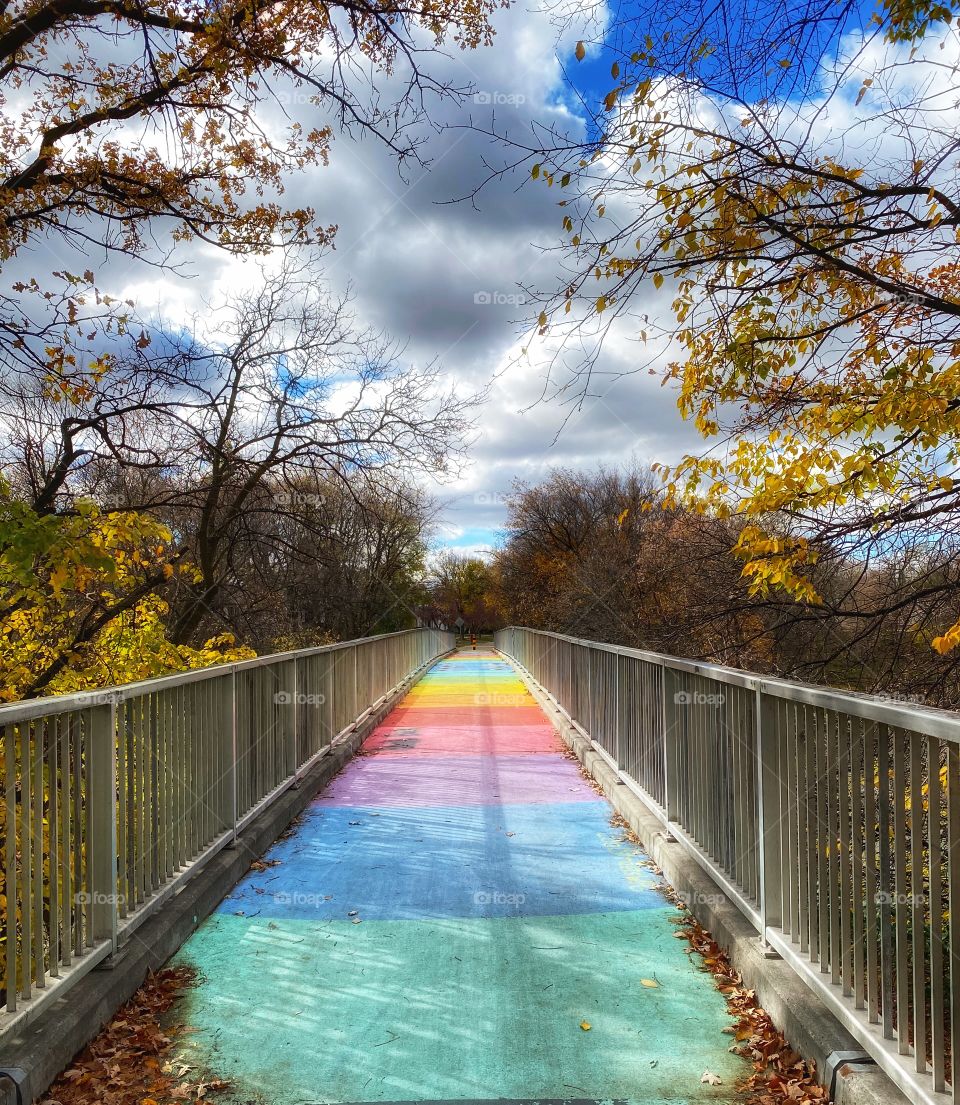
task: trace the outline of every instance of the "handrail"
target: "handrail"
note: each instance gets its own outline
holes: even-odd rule
[[[529,630],[549,637],[578,644],[588,644],[594,649],[637,658],[660,666],[703,676],[733,685],[755,690],[760,689],[786,699],[831,709],[849,705],[848,712],[864,718],[910,728],[927,735],[960,742],[960,715],[955,711],[930,706],[907,696],[895,694],[870,694],[752,672],[710,662],[677,657],[648,650],[591,641],[547,630]],[[501,633],[521,627],[506,627]]]
[[[760,939],[788,963],[912,1101],[932,1105],[959,1100],[960,1071],[960,715],[890,698],[837,690],[545,631],[510,626],[495,635],[495,645],[549,694],[677,842],[710,874],[731,903],[757,928]]]
[[[0,848],[5,884],[0,913],[4,950],[0,966],[0,1040],[10,1036],[112,953],[187,880],[236,839],[248,823],[298,781],[336,740],[364,720],[386,697],[455,644],[447,631],[422,628],[253,658],[97,690],[0,706],[0,765],[5,813]]]
[[[0,704],[0,725],[66,709],[78,709],[105,704],[111,701],[120,702],[145,692],[181,685],[211,677],[275,663],[293,658],[301,658],[352,647],[357,641],[351,640],[310,647],[304,649],[264,654],[239,661],[234,661],[152,677],[143,680],[61,695],[51,695],[4,704]],[[377,641],[401,636],[412,631],[402,630],[363,638],[364,641]]]

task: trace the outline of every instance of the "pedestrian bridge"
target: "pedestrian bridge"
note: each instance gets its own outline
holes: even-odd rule
[[[295,833],[268,852],[266,870],[251,872],[185,946],[178,958],[199,968],[204,982],[188,994],[186,1020],[193,1028],[188,1059],[230,1081],[230,1100],[296,1105],[303,1102],[450,1101],[469,1099],[630,1101],[727,1100],[747,1065],[728,1051],[726,1004],[708,979],[693,969],[668,917],[676,911],[657,890],[642,853],[611,826],[611,806],[592,789],[510,663],[490,654],[468,652],[440,661],[377,728],[359,755],[312,803]],[[719,1087],[700,1082],[706,1069],[723,1079]]]
[[[673,880],[708,889],[687,899],[776,1003],[791,1043],[816,1050],[827,1086],[836,1070],[873,1063],[880,1097],[838,1088],[838,1100],[943,1103],[960,1097],[951,1073],[960,1042],[960,890],[960,718],[905,702],[857,695],[513,627],[498,634],[495,649],[455,650],[450,634],[424,629],[268,657],[107,690],[0,707],[4,796],[2,829],[0,1090],[17,1085],[23,1102],[38,1094],[142,978],[152,941],[201,973],[177,1014],[191,1029],[178,1045],[191,1068],[229,1085],[218,1099],[232,1105],[385,1102],[733,1102],[754,1066],[732,1052],[727,1002],[676,929],[676,910],[643,849],[614,812],[626,810]],[[249,867],[297,809],[303,814]]]

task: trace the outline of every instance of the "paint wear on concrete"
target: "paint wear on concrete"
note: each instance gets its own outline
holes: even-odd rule
[[[706,976],[696,971],[668,919],[674,911],[656,890],[642,853],[610,825],[611,808],[587,783],[511,665],[491,654],[466,653],[439,662],[372,735],[359,756],[316,798],[297,830],[270,850],[266,870],[251,872],[183,948],[178,958],[199,967],[204,981],[185,998],[186,1060],[232,1083],[226,1100],[291,1105],[356,1102],[471,1101],[655,1103],[730,1101],[747,1066],[730,1052],[724,1001]],[[700,1082],[707,1069],[723,1079],[719,1087]]]

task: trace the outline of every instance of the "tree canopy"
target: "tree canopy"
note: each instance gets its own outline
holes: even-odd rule
[[[413,470],[447,465],[467,409],[438,383],[436,369],[401,364],[401,346],[353,322],[345,300],[324,288],[316,259],[335,237],[335,214],[284,201],[289,175],[326,162],[337,133],[368,135],[402,162],[418,158],[418,123],[429,120],[432,102],[465,91],[435,76],[432,62],[446,43],[465,50],[489,41],[495,0],[321,4],[308,0],[210,0],[166,3],[87,0],[18,0],[0,7],[0,261],[13,276],[0,295],[0,413],[5,481],[0,489],[0,607],[4,609],[0,695],[10,698],[132,678],[237,654],[234,637],[254,645],[394,626],[412,619],[410,587],[431,507],[410,484]],[[271,268],[251,293],[204,307],[222,326],[215,338],[187,319],[143,321],[133,304],[103,290],[91,257],[177,270],[189,241],[237,255],[271,254]],[[305,577],[319,579],[321,563],[328,577],[344,572],[359,591],[335,611],[327,603],[323,627],[310,625],[291,597]]]
[[[585,342],[588,351],[567,390],[587,394],[597,351],[613,327],[639,342],[637,368],[653,368],[677,389],[679,408],[704,436],[707,447],[662,470],[673,502],[748,521],[739,531],[737,551],[756,594],[779,588],[808,603],[823,602],[810,568],[836,542],[865,566],[894,557],[921,532],[945,554],[919,587],[954,594],[955,612],[926,637],[941,652],[960,644],[960,596],[947,564],[960,522],[960,404],[957,399],[960,376],[960,203],[954,171],[960,148],[954,101],[960,54],[953,4],[882,3],[873,12],[851,4],[764,4],[629,5],[602,47],[612,55],[610,89],[593,122],[596,137],[581,145],[553,134],[520,150],[538,184],[556,194],[565,240],[563,285],[543,292],[538,330],[560,341],[567,359]]]

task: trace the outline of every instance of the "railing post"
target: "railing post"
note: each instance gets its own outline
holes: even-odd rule
[[[298,754],[297,743],[300,689],[298,675],[299,661],[295,658],[290,660],[284,665],[283,680],[286,690],[285,695],[286,709],[283,714],[284,722],[284,742],[287,765],[287,775],[292,776],[294,780],[294,787],[299,786],[298,771]]]
[[[780,812],[777,797],[779,790],[779,763],[774,702],[758,685],[756,692],[756,720],[755,725],[757,777],[757,850],[759,910],[762,924],[760,938],[766,954],[773,956],[767,937],[768,928],[782,924],[781,909],[781,879],[779,838],[780,826]]]
[[[354,704],[354,718],[358,717],[363,711],[360,702],[359,677],[359,653],[360,645],[356,644],[353,647],[353,682],[354,692],[353,696]]]
[[[577,719],[583,728],[592,736],[596,729],[592,724],[592,715],[591,711],[593,694],[592,689],[592,650],[586,645],[581,645],[580,650],[581,656],[586,655],[586,678],[585,682],[586,692],[586,706],[581,708],[580,715]]]
[[[238,795],[238,742],[237,673],[235,669],[230,672],[230,677],[226,684],[228,698],[229,744],[227,763],[227,824],[232,830],[232,846],[236,846],[238,837],[239,804]]]
[[[91,929],[94,941],[109,940],[112,948],[111,954],[116,953],[118,928],[116,750],[116,704],[112,696],[109,702],[91,708],[88,715],[90,730],[87,748],[89,789],[87,799],[90,803],[89,880]]]
[[[679,817],[678,769],[679,761],[679,717],[677,696],[679,683],[673,670],[665,664],[661,667],[662,679],[662,717],[664,750],[664,807],[668,821],[677,821]]]
[[[623,762],[620,751],[621,746],[620,733],[620,662],[621,658],[619,653],[612,653],[615,671],[614,688],[614,700],[615,704],[614,717],[614,738],[615,756],[618,768],[623,768]]]

